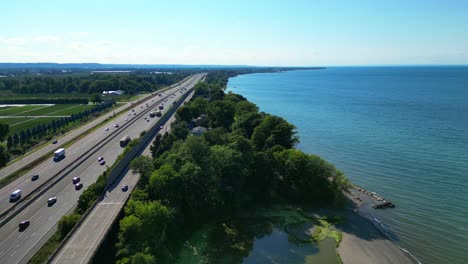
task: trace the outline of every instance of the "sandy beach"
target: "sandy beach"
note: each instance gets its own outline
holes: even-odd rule
[[[371,221],[359,213],[360,208],[364,205],[375,204],[376,202],[369,196],[353,189],[347,195],[350,200],[349,205],[344,213],[347,221],[343,224],[336,227],[342,231],[342,239],[337,250],[344,264],[353,264],[376,263],[380,264],[411,263],[419,263],[412,258],[395,244],[384,236],[381,231],[371,223]]]

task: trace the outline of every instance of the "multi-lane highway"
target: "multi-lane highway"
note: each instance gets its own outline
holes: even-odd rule
[[[64,246],[58,253],[52,261],[53,264],[67,263],[72,264],[76,264],[89,263],[96,252],[100,243],[105,236],[121,210],[124,204],[139,179],[139,174],[134,174],[128,169],[122,177],[115,181],[106,192],[105,196],[88,216],[83,223],[70,238]],[[175,119],[173,115],[161,129],[159,133],[163,134],[170,129],[170,125]],[[142,154],[150,157],[150,144],[149,143]],[[124,193],[121,189],[122,184],[127,184],[130,189]],[[185,101],[190,100],[191,96],[190,94]]]
[[[162,97],[157,96],[147,101],[148,104],[135,105],[134,112],[130,111],[108,124],[108,132],[103,128],[93,132],[76,143],[66,148],[66,158],[56,163],[51,159],[36,166],[32,171],[41,175],[37,181],[31,181],[30,175],[26,175],[5,186],[0,192],[0,211],[6,210],[15,205],[9,202],[9,194],[16,189],[22,189],[23,197],[33,192],[32,196],[41,195],[29,201],[20,201],[14,208],[12,216],[0,229],[0,258],[2,263],[26,263],[54,232],[58,221],[61,217],[73,210],[80,195],[89,185],[96,181],[97,177],[106,170],[106,166],[112,164],[123,150],[119,145],[119,141],[123,136],[128,135],[132,138],[138,138],[142,130],[146,130],[156,122],[158,118],[149,118],[149,112],[156,109],[161,103],[167,108],[182,95],[178,90],[193,87],[204,75],[195,75],[179,85],[164,93]],[[72,177],[80,177],[84,187],[77,192],[72,183]],[[18,229],[18,223],[27,219],[31,221],[30,226],[21,233]],[[44,188],[45,191],[37,191],[38,186],[46,182],[54,181],[61,179],[51,187]],[[47,207],[48,197],[57,197],[57,202],[53,206]],[[96,159],[101,156],[106,160],[106,165],[100,165]],[[28,204],[24,210],[16,210]],[[113,127],[117,122],[118,128]]]

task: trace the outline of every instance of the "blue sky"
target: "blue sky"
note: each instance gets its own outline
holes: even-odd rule
[[[254,0],[218,1],[198,0],[174,1],[144,0],[122,1],[103,1],[15,0],[1,3],[0,62],[81,62],[159,64],[230,64],[304,66],[368,65],[462,64],[468,64],[468,1],[437,0],[347,1]]]

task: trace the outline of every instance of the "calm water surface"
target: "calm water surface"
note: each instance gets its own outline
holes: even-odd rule
[[[323,70],[294,71],[277,73],[243,75],[229,79],[228,89],[243,95],[259,106],[261,110],[283,117],[295,125],[301,140],[298,147],[306,152],[318,154],[330,161],[346,173],[353,182],[379,194],[398,205],[395,209],[376,212],[376,217],[388,230],[388,235],[402,247],[409,250],[423,263],[468,263],[468,67],[359,67],[355,68],[331,68]]]

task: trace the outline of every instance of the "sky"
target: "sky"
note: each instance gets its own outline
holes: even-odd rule
[[[47,62],[70,63],[89,62],[127,64],[197,64],[283,66],[414,65],[468,64],[468,1],[443,0],[394,0],[390,1],[360,0],[339,1],[335,0],[234,0],[225,1],[191,0],[136,0],[128,1],[84,0],[76,1],[54,0],[17,0],[2,2],[0,6],[0,62]]]

